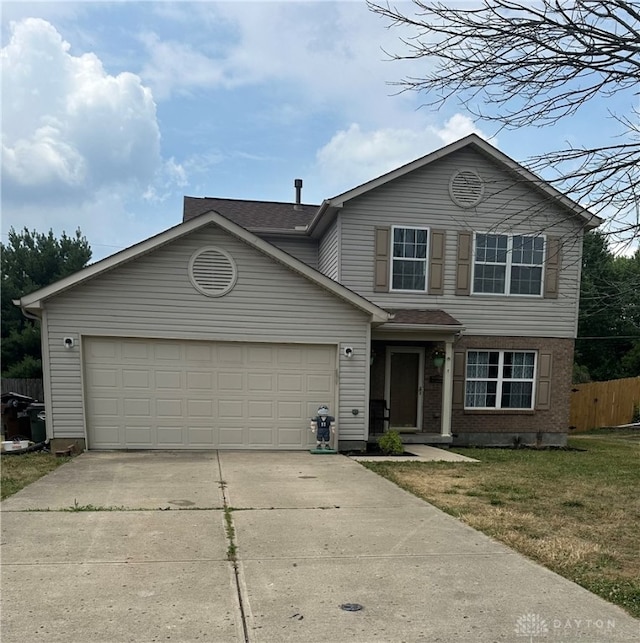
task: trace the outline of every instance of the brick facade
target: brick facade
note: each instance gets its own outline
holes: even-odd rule
[[[462,404],[454,405],[452,419],[453,444],[462,445],[481,445],[512,446],[516,443],[561,446],[565,444],[568,428],[574,345],[574,339],[519,337],[463,336],[454,344],[454,352],[463,352],[469,349],[506,350],[534,350],[551,354],[550,397],[548,408],[538,408],[530,411],[488,410],[465,410]],[[385,362],[387,345],[421,347],[425,349],[425,361],[422,432],[434,434],[441,432],[442,396],[442,383],[431,356],[433,349],[444,345],[431,342],[385,342],[373,341],[372,346],[375,356],[371,369],[370,399],[385,399]]]
[[[530,411],[515,411],[502,410],[492,411],[468,410],[454,405],[452,421],[452,432],[454,436],[454,444],[497,444],[512,446],[515,440],[523,444],[546,444],[561,445],[565,444],[568,429],[574,346],[574,339],[518,337],[463,336],[455,345],[455,351],[464,351],[470,349],[534,350],[551,352],[552,357],[549,408]]]

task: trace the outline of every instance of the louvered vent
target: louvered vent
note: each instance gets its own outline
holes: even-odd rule
[[[480,203],[484,190],[484,184],[481,178],[475,171],[469,170],[462,170],[455,173],[450,180],[449,189],[450,195],[453,201],[461,207],[466,208],[472,207]]]
[[[216,247],[207,247],[196,252],[191,258],[189,265],[189,276],[193,285],[199,292],[211,297],[219,297],[225,295],[234,287],[237,277],[236,264],[228,253]]]

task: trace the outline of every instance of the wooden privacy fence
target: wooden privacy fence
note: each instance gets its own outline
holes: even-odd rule
[[[596,428],[621,425],[630,423],[634,414],[634,410],[640,403],[640,377],[636,377],[602,382],[593,382],[576,385],[572,388],[570,416],[570,428],[577,432]]]
[[[11,392],[29,396],[39,401],[44,401],[43,379],[21,379],[1,378],[1,392],[2,394]]]

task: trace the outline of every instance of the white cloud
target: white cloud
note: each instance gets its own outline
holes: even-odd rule
[[[175,158],[171,157],[170,159],[164,162],[156,174],[156,178],[153,184],[149,186],[142,196],[145,201],[156,203],[160,203],[166,201],[174,192],[174,188],[183,188],[188,185],[187,173],[183,165],[175,161]]]
[[[125,192],[134,185],[145,185],[152,180],[160,162],[160,138],[155,106],[150,90],[143,86],[138,76],[127,72],[112,76],[105,71],[99,58],[91,52],[77,56],[70,54],[70,46],[50,23],[41,19],[29,18],[11,24],[11,35],[7,45],[1,51],[3,103],[2,142],[3,202],[8,203],[55,203],[71,205],[89,202],[102,190],[121,189]]]
[[[422,119],[416,112],[416,95],[410,92],[391,97],[398,89],[387,84],[407,75],[424,73],[427,61],[397,61],[390,63],[383,49],[393,50],[397,43],[397,34],[385,29],[383,21],[359,2],[325,3],[275,2],[255,3],[197,3],[190,6],[171,39],[163,40],[156,34],[145,33],[139,37],[148,49],[149,59],[140,72],[159,98],[168,99],[172,93],[193,93],[200,89],[225,89],[251,86],[260,87],[278,87],[279,102],[294,104],[307,115],[320,110],[341,111],[349,119],[371,125],[392,121],[402,114],[405,120],[416,123]]]
[[[357,123],[352,124],[348,129],[339,131],[317,153],[316,158],[318,169],[325,180],[329,191],[338,192],[362,183],[427,154],[434,150],[474,132],[480,136],[487,138],[485,134],[474,125],[473,121],[464,115],[456,114],[440,127],[431,126],[421,129],[399,128],[388,128],[365,130]]]
[[[149,85],[153,87],[154,95],[160,100],[169,98],[173,93],[187,93],[196,89],[207,89],[231,84],[223,65],[187,44],[174,41],[162,41],[155,33],[144,33],[140,38],[149,53],[149,59],[142,68],[141,75]]]

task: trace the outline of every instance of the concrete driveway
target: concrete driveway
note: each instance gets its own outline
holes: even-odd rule
[[[41,641],[87,642],[162,641],[340,642],[595,641],[639,641],[640,623],[619,609],[475,531],[342,456],[271,452],[168,453],[154,452],[108,453],[91,452],[80,456],[2,503],[2,643]],[[362,605],[360,611],[344,611],[341,605]]]

